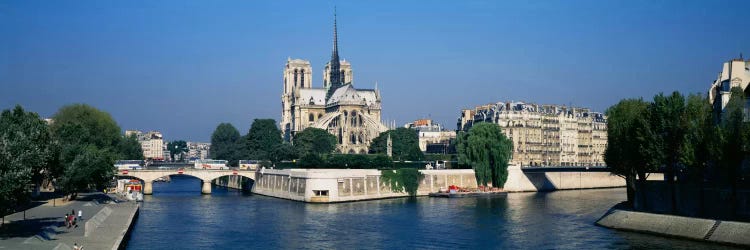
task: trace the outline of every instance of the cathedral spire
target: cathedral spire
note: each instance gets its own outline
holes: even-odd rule
[[[330,64],[329,62],[330,67],[329,74],[329,88],[327,92],[326,99],[328,99],[335,90],[342,85],[340,67],[340,62],[338,53],[337,30],[337,22],[336,9],[334,6],[334,21],[333,44],[333,49]]]

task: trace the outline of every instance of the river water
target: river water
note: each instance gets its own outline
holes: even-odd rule
[[[363,249],[610,249],[650,248],[655,249],[710,249],[723,247],[697,242],[665,238],[635,233],[621,232],[595,226],[594,222],[611,207],[626,198],[624,189],[577,190],[542,193],[511,193],[507,197],[447,199],[443,198],[403,198],[332,204],[309,204],[255,195],[244,195],[240,192],[215,186],[211,195],[200,195],[200,179],[177,176],[169,183],[154,183],[153,195],[146,197],[128,243],[127,249]]]

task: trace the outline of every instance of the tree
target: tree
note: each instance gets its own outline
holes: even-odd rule
[[[144,156],[142,148],[138,140],[136,135],[132,134],[129,136],[122,136],[119,147],[119,153],[120,151],[119,159],[138,160],[144,159]]]
[[[51,135],[45,122],[39,118],[38,114],[31,112],[26,112],[21,106],[17,106],[12,110],[4,110],[0,116],[0,215],[4,215],[29,199],[28,185],[34,183],[38,189],[43,178],[49,176],[53,153],[50,143]]]
[[[606,113],[608,117],[607,131],[608,135],[607,147],[604,154],[604,159],[608,167],[612,173],[625,178],[626,182],[628,202],[637,207],[635,199],[635,194],[640,190],[639,186],[643,187],[648,173],[656,169],[660,161],[654,160],[655,148],[657,144],[654,139],[655,136],[651,129],[648,119],[649,109],[649,104],[641,99],[625,99],[607,109]],[[638,181],[642,185],[636,185],[636,175]]]
[[[744,91],[738,87],[731,88],[731,96],[722,114],[720,127],[723,135],[721,163],[721,167],[720,171],[724,181],[728,183],[731,189],[730,202],[730,211],[735,211],[737,192],[737,181],[741,173],[742,164],[747,154],[750,141],[749,128],[744,118],[745,108],[745,98]]]
[[[712,108],[708,100],[700,94],[692,94],[688,96],[685,111],[685,140],[680,161],[686,166],[687,176],[693,183],[697,183],[699,187],[698,191],[699,201],[699,213],[703,212],[704,195],[702,191],[705,177],[704,172],[712,163],[716,158],[717,151],[717,130],[712,121]]]
[[[238,163],[238,142],[241,136],[238,130],[234,126],[229,123],[220,123],[211,136],[211,145],[209,157],[215,159],[224,159],[229,161],[231,165],[236,166]]]
[[[275,164],[285,160],[291,160],[298,159],[299,155],[295,147],[288,143],[283,143],[275,146],[269,153],[270,161]]]
[[[173,162],[176,160],[175,155],[179,155],[179,161],[183,161],[184,156],[183,155],[189,151],[187,145],[187,143],[183,140],[176,140],[178,141],[173,141],[168,143],[167,148],[170,154],[170,156]]]
[[[100,190],[107,186],[113,175],[113,167],[109,167],[114,163],[116,154],[106,149],[100,149],[91,143],[81,148],[76,154],[72,162],[66,166],[64,174],[61,180],[61,186],[66,190],[70,190],[74,192],[73,198],[75,195],[75,190],[85,190],[89,189]]]
[[[252,124],[250,129],[247,135],[247,139],[245,147],[251,159],[260,160],[271,160],[273,150],[282,143],[281,133],[276,124],[275,120],[271,119],[255,119]]]
[[[502,133],[500,126],[493,123],[478,123],[471,128],[465,138],[461,138],[461,151],[459,154],[459,159],[464,162],[469,163],[475,171],[477,182],[486,187],[490,182],[493,187],[502,188],[506,182],[508,173],[507,171],[508,163],[511,157],[513,146],[512,142]]]
[[[653,131],[657,136],[652,139],[657,143],[657,147],[654,152],[655,160],[660,162],[660,165],[665,167],[665,175],[670,191],[672,212],[676,213],[676,195],[675,180],[676,174],[681,166],[681,159],[684,159],[684,150],[686,146],[686,126],[687,122],[685,112],[685,99],[679,92],[675,91],[671,96],[665,96],[661,93],[655,96],[653,101],[649,106],[649,121]]]
[[[416,130],[407,128],[399,128],[383,132],[377,137],[373,139],[370,145],[369,152],[372,154],[387,154],[387,139],[390,134],[392,143],[392,158],[395,160],[402,160],[418,161],[424,159],[424,153],[419,149],[418,135]]]
[[[86,104],[75,104],[62,107],[53,117],[53,122],[50,127],[53,135],[60,148],[59,161],[63,168],[61,180],[63,189],[74,198],[79,191],[94,187],[98,188],[107,185],[114,174],[114,163],[116,156],[120,151],[119,146],[121,139],[120,128],[109,114]]]
[[[407,192],[411,196],[416,196],[419,184],[420,181],[424,178],[423,174],[416,169],[410,168],[402,168],[395,170],[381,170],[381,180],[385,185],[390,185],[392,192]]]
[[[311,127],[309,127],[294,135],[293,144],[299,154],[305,155],[306,154],[325,154],[333,152],[336,147],[337,141],[336,137],[325,130]]]

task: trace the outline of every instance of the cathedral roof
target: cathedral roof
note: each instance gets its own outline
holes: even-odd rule
[[[321,88],[303,88],[299,90],[299,100],[301,104],[320,105],[325,105],[325,100],[326,90]]]
[[[357,90],[350,84],[345,85],[340,87],[336,89],[328,100],[328,104],[338,103],[341,104],[359,104],[364,105],[365,103],[362,97],[359,95]]]
[[[368,106],[375,104],[378,99],[376,92],[372,89],[358,89],[357,92],[358,95],[363,98],[363,102],[364,100]]]

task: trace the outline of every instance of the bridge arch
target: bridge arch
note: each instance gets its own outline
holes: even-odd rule
[[[172,169],[168,170],[120,170],[115,174],[118,176],[138,178],[144,182],[143,195],[149,195],[153,194],[153,181],[159,178],[167,176],[178,175],[192,176],[201,180],[202,184],[201,192],[204,194],[211,194],[211,184],[214,179],[225,176],[242,176],[251,179],[255,182],[256,178],[255,171],[241,170],[210,170],[188,169]]]

